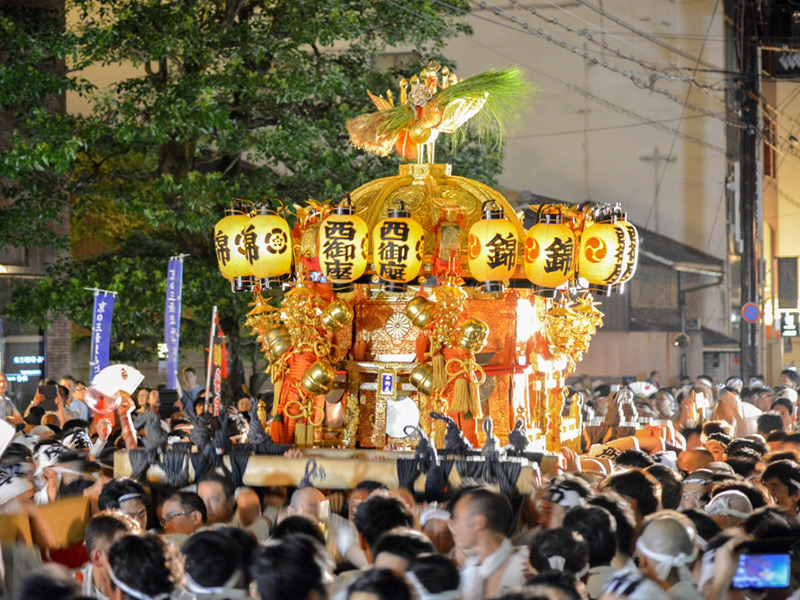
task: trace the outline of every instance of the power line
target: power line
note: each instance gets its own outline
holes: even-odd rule
[[[700,60],[679,48],[665,42],[630,24],[610,13],[586,0],[576,0],[581,4],[597,13],[656,45],[668,50],[699,65],[714,69],[720,69],[716,65]]]
[[[510,27],[512,30],[543,39],[559,47],[566,49],[592,63],[630,79],[634,84],[643,89],[647,89],[664,96],[692,111],[723,122],[732,127],[743,128],[742,124],[729,120],[726,115],[714,112],[682,99],[669,91],[644,80],[631,70],[621,70],[619,66],[611,65],[606,59],[593,56],[587,51],[555,36],[540,27],[533,30],[530,24],[496,5],[488,0],[469,0],[474,4],[484,7],[488,3],[496,7],[495,14],[506,13],[508,20],[515,24],[519,22],[521,29]],[[463,13],[508,28],[504,23],[500,23],[468,11]],[[441,0],[432,0],[442,5]]]

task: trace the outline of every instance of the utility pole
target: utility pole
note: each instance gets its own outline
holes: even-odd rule
[[[743,244],[741,260],[741,304],[752,302],[760,307],[759,290],[759,252],[757,232],[761,192],[758,188],[759,100],[760,94],[759,49],[758,25],[756,10],[758,3],[747,0],[740,0],[741,4],[735,8],[741,19],[736,29],[741,41],[741,64],[739,88],[739,103],[741,111],[741,121],[745,128],[740,131],[740,200],[741,234]],[[744,382],[760,372],[759,355],[760,323],[751,323],[741,319],[741,372]]]

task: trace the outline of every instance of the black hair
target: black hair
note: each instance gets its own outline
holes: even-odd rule
[[[753,456],[745,455],[743,451],[741,451],[736,454],[726,458],[726,462],[733,470],[735,474],[744,477],[748,477],[755,473],[757,466],[760,461],[758,455]]]
[[[380,553],[385,552],[402,558],[409,562],[418,555],[426,553],[431,553],[437,551],[434,545],[424,534],[409,528],[397,528],[387,532],[381,536],[372,549],[373,555],[373,561]]]
[[[800,452],[794,450],[789,449],[785,450],[780,450],[772,453],[765,457],[764,459],[767,464],[771,464],[778,461],[784,460],[792,462],[796,464],[800,464]]]
[[[716,420],[704,423],[701,427],[701,432],[708,437],[709,436],[716,433],[721,433],[725,435],[730,435],[732,428],[728,423],[723,421]]]
[[[414,596],[411,589],[405,579],[401,576],[397,575],[388,569],[373,569],[366,571],[355,580],[347,589],[347,596],[348,600],[355,592],[362,592],[374,594],[380,600],[412,600]]]
[[[22,581],[19,588],[14,596],[15,600],[69,600],[81,598],[81,590],[76,581],[65,572],[61,572],[51,569],[35,571],[26,576]]]
[[[136,494],[146,506],[148,503],[148,497],[143,487],[137,482],[130,478],[112,479],[102,487],[98,500],[98,505],[100,510],[115,509],[120,509],[120,497]]]
[[[325,584],[325,570],[330,567],[330,559],[326,557],[324,547],[314,539],[302,534],[297,534],[275,542],[270,542],[257,548],[253,555],[250,568],[250,575],[255,584],[261,600],[284,600],[288,598],[307,598],[312,591],[327,599]]]
[[[240,527],[232,526],[224,526],[216,525],[214,530],[227,534],[233,541],[236,549],[237,557],[237,562],[244,575],[244,581],[248,586],[250,583],[249,568],[255,551],[259,545],[258,541],[252,533]]]
[[[606,478],[603,483],[604,487],[612,489],[624,497],[636,500],[638,513],[643,517],[653,513],[658,510],[661,493],[660,484],[656,478],[640,469],[632,469],[625,472],[612,475]]]
[[[499,493],[486,487],[475,487],[466,491],[461,497],[468,498],[470,514],[478,514],[484,516],[487,520],[487,527],[492,531],[506,536],[510,534],[513,523],[513,511],[509,500]]]
[[[107,552],[114,539],[121,534],[125,535],[134,533],[134,525],[131,519],[127,518],[120,514],[112,511],[106,511],[95,514],[87,523],[84,535],[84,541],[88,555],[94,550],[104,545]]]
[[[434,552],[421,554],[412,559],[407,570],[413,573],[428,593],[435,594],[458,589],[460,584],[460,572],[451,558]]]
[[[663,509],[673,509],[677,510],[680,504],[682,493],[682,480],[676,471],[669,467],[655,464],[643,470],[656,478],[661,486],[661,505]]]
[[[588,501],[588,505],[597,506],[606,509],[613,517],[616,525],[617,545],[618,550],[622,553],[629,556],[633,555],[636,532],[636,522],[635,515],[629,503],[619,494],[611,490],[605,490],[603,493],[599,494]]]
[[[785,486],[789,489],[789,494],[793,496],[800,488],[800,466],[794,462],[787,460],[777,460],[768,464],[761,476],[761,480],[765,481],[769,479],[777,479]]]
[[[729,456],[733,455],[741,448],[745,447],[750,448],[762,456],[768,453],[769,449],[765,443],[747,438],[734,438],[728,446],[725,453]]]
[[[319,542],[324,545],[325,541],[324,535],[318,523],[306,515],[292,515],[282,520],[276,525],[271,534],[271,539],[283,539],[289,536],[297,534],[305,534],[315,539]]]
[[[28,412],[28,415],[24,419],[25,422],[30,425],[36,426],[41,424],[41,419],[44,415],[46,411],[40,406],[32,406]]]
[[[356,485],[353,491],[361,490],[365,490],[371,492],[378,490],[388,490],[387,486],[380,482],[372,480],[363,480]]]
[[[535,588],[542,587],[553,588],[566,596],[567,600],[581,600],[581,595],[577,590],[575,578],[566,572],[550,570],[533,576],[526,581],[525,588]],[[539,594],[541,596],[551,597],[549,595]]]
[[[598,506],[590,506],[584,507],[576,506],[571,508],[566,512],[563,523],[563,527],[568,530],[573,531],[581,535],[587,545],[589,556],[589,563],[592,567],[610,564],[617,550],[616,522],[609,511]]]
[[[762,434],[766,434],[776,430],[783,430],[783,419],[780,414],[774,411],[768,411],[761,414],[757,417],[757,431]]]
[[[733,438],[731,436],[721,432],[716,432],[707,436],[707,440],[713,440],[718,442],[727,448]]]
[[[796,388],[800,387],[800,374],[793,369],[785,369],[779,374],[789,377],[794,384]]]
[[[154,597],[164,594],[172,594],[175,588],[174,580],[167,556],[167,548],[165,543],[159,536],[151,534],[142,535],[126,535],[116,540],[112,545],[108,553],[108,561],[115,578],[127,586],[150,597]],[[123,591],[123,598],[132,598]]]
[[[771,406],[769,410],[774,410],[776,406],[782,406],[788,410],[790,415],[795,415],[795,407],[791,401],[787,398],[783,397],[780,397],[774,401]]]
[[[787,538],[800,536],[800,526],[796,517],[790,515],[778,507],[774,506],[765,506],[754,511],[741,525],[745,532],[756,539]]]
[[[783,430],[774,430],[768,433],[765,438],[767,443],[776,442],[782,442],[786,441],[787,435]]]
[[[529,547],[529,563],[538,573],[553,569],[548,560],[554,556],[561,556],[566,560],[562,570],[568,572],[574,576],[582,571],[588,566],[589,558],[588,546],[580,534],[564,527],[560,527],[540,531],[532,538]]]
[[[628,449],[617,455],[614,461],[617,466],[634,467],[644,468],[653,465],[654,461],[648,454],[641,450],[637,449]]]
[[[90,430],[90,423],[84,419],[76,418],[74,419],[70,419],[62,424],[62,430],[65,436],[69,433],[76,429],[86,431]]]
[[[359,505],[355,515],[354,523],[357,530],[363,537],[371,549],[383,534],[396,527],[413,527],[413,517],[404,503],[397,498],[379,492],[373,494]]]
[[[164,502],[169,501],[174,501],[180,504],[181,508],[189,515],[196,511],[200,513],[202,518],[202,523],[207,523],[207,509],[203,500],[196,492],[186,491],[175,491],[164,499]]]
[[[206,530],[194,533],[181,545],[181,552],[185,558],[184,565],[185,572],[197,583],[204,587],[220,587],[230,579],[240,566],[239,555],[236,542],[228,533],[217,530]]]
[[[221,485],[227,501],[229,501],[234,498],[236,487],[232,480],[213,471],[209,471],[197,481],[197,485],[204,482],[214,482]]]
[[[702,510],[693,509],[689,509],[682,512],[693,523],[699,537],[708,542],[721,532],[721,528],[708,513]]]

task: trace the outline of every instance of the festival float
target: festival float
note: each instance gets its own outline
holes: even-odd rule
[[[275,394],[270,416],[263,405],[255,410],[247,444],[214,443],[206,430],[194,434],[183,464],[174,456],[165,474],[223,465],[248,485],[297,485],[303,478],[322,488],[350,488],[363,479],[376,479],[392,486],[441,487],[467,476],[530,491],[536,462],[564,447],[581,452],[581,405],[568,397],[564,379],[575,370],[603,319],[596,298],[622,291],[637,269],[637,231],[617,204],[535,205],[536,222],[527,232],[519,216],[501,193],[480,182],[453,173],[450,165],[435,163],[435,145],[441,134],[458,136],[466,126],[500,130],[504,116],[524,108],[530,88],[517,69],[492,71],[462,80],[433,60],[421,74],[399,81],[399,94],[369,95],[377,110],[347,122],[351,143],[365,151],[387,157],[394,150],[406,159],[397,175],[371,181],[347,194],[338,204],[313,202],[296,208],[293,228],[277,204],[234,203],[215,227],[214,240],[219,267],[234,292],[254,294],[247,320],[267,360]],[[303,458],[274,456],[295,447],[303,449]],[[143,453],[130,464],[146,469]]]

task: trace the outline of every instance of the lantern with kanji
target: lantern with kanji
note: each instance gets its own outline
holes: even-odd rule
[[[323,221],[319,229],[318,254],[320,269],[327,279],[332,282],[334,291],[339,292],[347,292],[353,289],[352,283],[364,274],[367,266],[367,253],[368,227],[363,219],[353,214],[353,209],[348,197],[344,202],[335,208],[330,216]]]
[[[373,262],[376,273],[384,283],[387,292],[404,292],[408,282],[414,279],[421,271],[424,245],[424,233],[422,227],[414,220],[402,201],[399,200],[397,208],[390,210],[387,218],[379,222],[373,230]]]
[[[589,291],[602,295],[610,293],[611,287],[619,282],[625,270],[628,250],[627,238],[628,234],[622,224],[617,222],[617,218],[610,210],[604,210],[593,224],[584,229],[581,238],[578,268],[580,277],[589,282]]]
[[[255,211],[255,215],[249,220],[241,233],[246,257],[251,266],[252,275],[258,279],[262,288],[269,288],[277,282],[277,278],[290,272],[292,263],[291,234],[287,221],[266,206],[259,206]]]
[[[561,209],[553,205],[543,205],[538,212],[538,222],[530,228],[525,240],[524,259],[525,274],[534,285],[535,292],[540,296],[551,298],[555,296],[556,289],[572,279],[575,271],[575,252],[578,245],[573,230],[564,223]]]
[[[485,283],[484,288],[487,292],[503,291],[503,281],[511,278],[516,267],[519,239],[516,229],[506,218],[502,209],[493,200],[483,203],[483,217],[474,223],[468,233],[468,261],[471,274],[477,281]]]
[[[241,234],[249,220],[249,216],[242,209],[241,205],[237,204],[225,209],[225,216],[215,225],[214,234],[214,245],[219,269],[223,276],[231,282],[234,291],[241,291],[251,289],[253,282],[251,264],[247,258]]]
[[[639,243],[638,232],[635,226],[627,220],[626,215],[622,212],[621,219],[617,221],[617,225],[622,226],[626,233],[626,240],[627,254],[622,275],[616,286],[621,290],[625,283],[626,283],[634,276],[638,263],[638,251]]]

